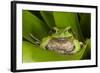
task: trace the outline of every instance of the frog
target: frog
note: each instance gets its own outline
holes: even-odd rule
[[[56,52],[60,54],[69,55],[75,54],[81,50],[83,43],[79,41],[79,40],[75,38],[71,30],[71,27],[70,26],[62,29],[56,28],[58,27],[53,27],[53,29],[55,32],[48,36],[44,37],[41,41],[40,43],[39,41],[39,46],[45,50],[55,51]]]
[[[40,45],[40,47],[44,48],[45,49],[52,50],[50,51],[55,51],[61,54],[69,54],[67,55],[72,54],[74,54],[78,52],[78,50],[79,52],[81,48],[83,44],[83,43],[79,41],[79,40],[75,38],[72,32],[70,32],[71,28],[72,27],[67,27],[63,29],[59,29],[56,27],[54,27],[55,33],[50,36],[48,36],[42,39],[42,41]]]

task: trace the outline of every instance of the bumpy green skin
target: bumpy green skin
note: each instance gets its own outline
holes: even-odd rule
[[[64,38],[64,37],[69,38],[74,41],[73,42],[73,43],[75,46],[74,50],[69,54],[74,54],[78,52],[81,48],[80,40],[79,42],[78,40],[74,38],[73,34],[70,32],[68,31],[72,28],[68,27],[64,29],[62,29],[54,28],[56,32],[57,33],[55,33],[50,36],[43,38],[41,43],[40,46],[41,47],[45,49],[46,49],[46,47],[49,41],[53,38]]]

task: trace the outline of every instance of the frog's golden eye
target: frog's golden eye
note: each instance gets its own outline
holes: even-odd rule
[[[49,34],[53,34],[56,33],[56,30],[52,29],[49,31]]]

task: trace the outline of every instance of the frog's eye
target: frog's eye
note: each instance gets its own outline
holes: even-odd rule
[[[56,33],[60,30],[56,27],[53,27],[50,31],[49,33],[52,34]]]
[[[67,31],[71,33],[72,31],[71,27],[67,27],[67,29],[66,27],[64,31],[66,32]]]
[[[51,29],[49,33],[51,34],[56,33],[56,30],[52,29]]]
[[[60,30],[56,27],[53,28],[53,29],[55,32],[56,33]]]
[[[68,32],[71,33],[72,31],[71,27],[69,30],[68,28]]]

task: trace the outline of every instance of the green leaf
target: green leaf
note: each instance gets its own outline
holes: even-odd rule
[[[91,32],[91,14],[89,13],[81,13],[79,14],[80,18],[80,26],[84,37],[86,38],[90,38]]]
[[[64,55],[57,53],[53,51],[43,49],[38,46],[36,46],[26,41],[23,41],[23,52],[22,50],[23,54],[23,61],[24,63],[31,62],[41,62],[54,61],[62,61],[67,60],[65,61],[70,60],[80,60],[81,59],[83,54],[85,50],[87,45],[86,44],[82,50],[81,48],[81,51],[76,54],[70,55]]]
[[[27,37],[29,39],[30,38],[29,34],[32,34],[39,39],[41,39],[45,36],[47,36],[49,30],[43,25],[46,24],[33,14],[26,10],[23,10],[23,38],[24,36],[27,40]]]
[[[83,35],[82,35],[79,23],[77,13],[65,12],[55,12],[53,13],[56,25],[58,28],[65,28],[70,26],[74,34],[77,39],[83,40]]]
[[[55,26],[55,22],[53,16],[53,12],[47,11],[40,11],[41,14],[43,18],[47,24],[51,29]]]
[[[86,40],[87,46],[83,54],[82,59],[91,59],[91,40],[89,39]]]

